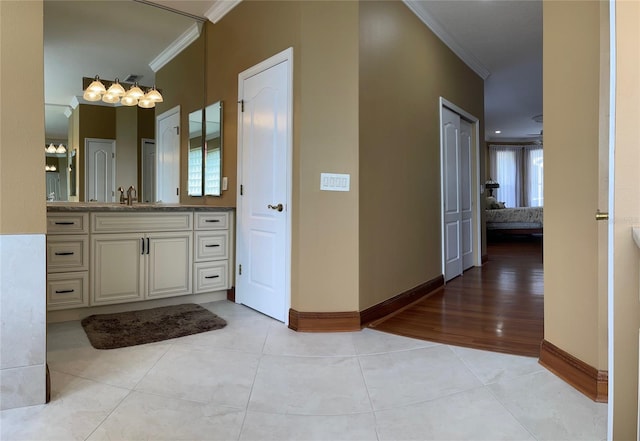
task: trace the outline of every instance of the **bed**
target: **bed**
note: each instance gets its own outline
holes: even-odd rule
[[[489,208],[485,210],[487,231],[489,232],[505,234],[541,234],[543,231],[543,207],[517,207],[515,208]]]

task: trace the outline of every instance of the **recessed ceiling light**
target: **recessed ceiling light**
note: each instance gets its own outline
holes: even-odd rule
[[[501,134],[501,130],[497,130],[493,133],[497,134]]]

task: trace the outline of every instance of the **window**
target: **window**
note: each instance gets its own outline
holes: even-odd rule
[[[543,206],[544,200],[543,167],[543,151],[542,146],[536,145],[489,145],[490,177],[500,184],[500,188],[493,193],[499,201],[504,202],[507,207],[531,206]]]

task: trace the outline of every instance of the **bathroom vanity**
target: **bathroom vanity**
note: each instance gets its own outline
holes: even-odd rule
[[[136,205],[81,203],[49,203],[47,207],[47,308],[53,318],[56,311],[66,310],[67,314],[57,314],[70,319],[88,315],[103,306],[131,304],[135,306],[134,302],[151,302],[161,299],[202,302],[227,298],[227,290],[233,286],[233,238],[234,208],[164,204],[140,204]],[[189,300],[181,298],[191,296]]]

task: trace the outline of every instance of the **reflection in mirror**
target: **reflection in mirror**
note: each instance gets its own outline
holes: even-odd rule
[[[205,111],[199,110],[189,113],[189,140],[188,191],[190,196],[221,196],[222,154],[222,102],[217,102],[206,107]]]
[[[188,111],[203,105],[204,83],[189,83],[187,88],[178,81],[173,82],[172,58],[166,56],[182,56],[190,72],[204,72],[204,58],[190,50],[192,42],[199,42],[202,21],[196,17],[186,16],[141,1],[84,1],[46,0],[43,6],[45,111],[45,141],[65,144],[75,156],[68,155],[69,164],[59,169],[60,190],[55,192],[57,200],[83,201],[87,199],[85,185],[92,172],[87,166],[85,147],[87,138],[114,140],[117,144],[112,193],[119,186],[132,186],[145,191],[144,200],[155,200],[146,190],[153,187],[144,184],[150,173],[144,173],[144,150],[155,136],[155,116],[180,103]],[[96,75],[108,81],[117,78],[122,82],[135,82],[164,89],[173,94],[173,101],[153,109],[128,107],[106,101],[87,102],[83,100],[82,78]],[[55,171],[46,173],[49,186],[56,187]],[[190,108],[190,96],[198,97],[198,104]],[[156,75],[167,71],[163,81],[156,83]],[[98,23],[86,17],[99,17]],[[175,96],[186,99],[178,101]]]
[[[188,196],[203,196],[203,191],[202,179],[203,173],[203,145],[202,141],[203,127],[203,111],[199,109],[189,114],[189,145],[188,168]]]
[[[205,112],[205,187],[204,191],[206,195],[221,196],[222,154],[222,111],[223,109],[222,102],[217,102],[206,107]]]

